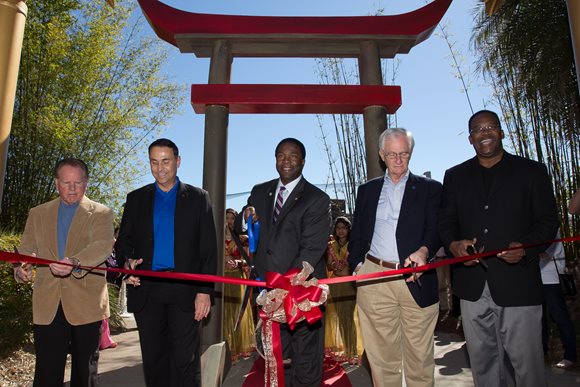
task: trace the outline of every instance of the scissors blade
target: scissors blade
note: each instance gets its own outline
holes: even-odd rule
[[[244,315],[245,309],[246,309],[252,294],[253,290],[253,286],[246,285],[241,305],[237,316],[236,321],[234,328],[234,332],[238,331],[239,326]],[[256,274],[254,266],[250,266],[250,271],[248,277],[250,279],[256,279]]]
[[[413,280],[418,286],[419,288],[422,285],[420,280],[415,271],[413,271],[412,276]],[[412,262],[412,267],[414,270],[417,266],[417,264],[416,262]]]
[[[488,265],[485,261],[485,258],[481,257],[483,258],[478,259],[480,264],[487,270],[489,266]],[[485,246],[483,246],[479,249],[478,253],[481,254],[484,250]]]
[[[25,263],[17,261],[12,261],[12,264],[14,268],[18,267],[22,267],[26,264]],[[14,253],[19,254],[20,254],[15,244],[13,247]]]
[[[485,246],[480,247],[478,250],[474,244],[467,246],[467,251],[469,255],[481,254],[484,250]],[[476,261],[480,263],[484,269],[488,270],[488,264],[486,263],[484,258],[477,258]]]

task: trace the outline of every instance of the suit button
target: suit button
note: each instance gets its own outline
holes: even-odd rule
[[[272,255],[272,251],[269,249],[268,248],[267,253],[268,255]]]
[[[483,230],[484,234],[487,234],[488,233],[488,229],[486,228]]]
[[[489,208],[489,206],[488,205],[484,205],[484,210],[488,210]]]

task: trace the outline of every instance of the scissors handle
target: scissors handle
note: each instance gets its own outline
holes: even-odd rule
[[[250,214],[248,218],[247,227],[248,236],[249,250],[252,255],[256,252],[259,240],[260,234],[260,221],[252,222],[252,215]]]

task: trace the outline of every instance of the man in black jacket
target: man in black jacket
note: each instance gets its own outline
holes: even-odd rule
[[[121,262],[127,260],[131,267],[138,265],[138,269],[169,272],[208,274],[216,274],[217,246],[215,228],[209,196],[206,191],[181,182],[177,176],[180,159],[177,146],[170,140],[158,139],[149,146],[150,169],[156,181],[128,194],[116,247]],[[200,321],[208,315],[211,305],[210,297],[213,293],[213,284],[130,276],[127,281],[128,285],[128,310],[134,313],[139,333],[146,383],[148,387],[175,386],[201,386],[200,339],[199,331]]]
[[[542,285],[537,255],[546,249],[548,245],[523,249],[523,245],[552,240],[556,234],[558,223],[554,194],[546,168],[543,164],[506,153],[502,145],[503,133],[497,113],[484,110],[476,113],[469,119],[469,139],[477,156],[448,170],[445,175],[442,199],[438,218],[439,232],[445,248],[455,257],[464,256],[473,251],[513,248],[483,260],[472,260],[453,268],[453,291],[461,300],[462,319],[475,385],[484,386],[504,386],[514,375],[517,386],[541,386],[546,384],[541,336],[542,296]],[[512,375],[504,364],[508,359],[516,374]]]

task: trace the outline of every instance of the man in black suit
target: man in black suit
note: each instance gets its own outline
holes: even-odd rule
[[[413,135],[404,129],[388,128],[379,137],[379,153],[387,168],[385,175],[359,186],[349,247],[349,266],[358,274],[374,273],[417,265],[425,265],[440,247],[437,231],[436,215],[441,193],[441,184],[433,180],[412,174],[408,168],[414,145]],[[434,382],[433,334],[438,314],[438,285],[435,271],[431,270],[414,276],[397,276],[357,282],[357,300],[363,344],[371,367],[374,386],[402,386],[401,370],[403,366],[407,386],[432,386]]]
[[[181,182],[177,176],[180,159],[177,146],[169,139],[158,139],[149,146],[150,168],[156,183],[147,185],[128,194],[125,206],[116,247],[120,261],[127,260],[129,266],[144,270],[185,273],[216,274],[217,244],[211,205],[207,192]],[[127,281],[128,285],[128,310],[134,313],[139,333],[146,384],[150,387],[173,386],[201,386],[199,322],[208,315],[211,305],[210,297],[213,293],[213,284],[130,276]]]
[[[558,226],[555,198],[546,167],[542,164],[504,152],[502,141],[504,135],[497,114],[483,109],[469,119],[469,140],[476,152],[476,156],[448,170],[445,175],[442,199],[439,215],[439,232],[445,247],[454,257],[464,256],[474,251],[516,248],[482,260],[472,260],[453,268],[453,291],[461,300],[462,319],[475,385],[484,386],[502,386],[508,384],[515,375],[516,386],[546,386],[541,335],[542,285],[537,255],[546,249],[548,245],[523,249],[518,246],[551,240],[555,237]],[[503,367],[510,362],[512,367]]]
[[[246,220],[250,214],[260,222],[260,238],[257,251],[254,258],[254,264],[259,278],[265,278],[265,272],[284,273],[293,268],[302,268],[302,262],[309,262],[315,269],[313,276],[320,278],[326,277],[324,258],[330,230],[330,199],[325,193],[308,182],[302,175],[306,153],[303,143],[293,138],[288,138],[281,141],[275,149],[276,167],[280,178],[257,185],[253,188],[243,215]],[[308,386],[319,386],[321,382],[324,347],[324,337],[323,320],[311,325],[302,320],[291,332],[287,324],[282,324],[281,331],[284,359],[291,364],[285,371],[285,385],[289,387]]]

